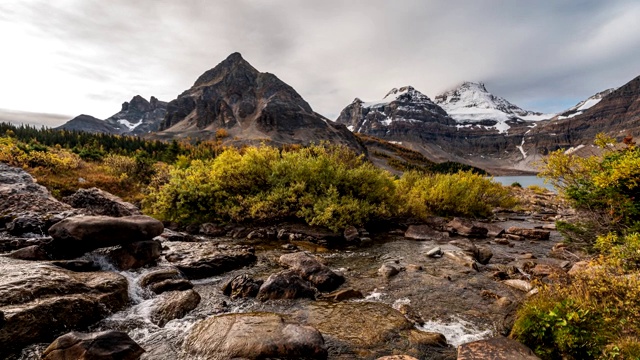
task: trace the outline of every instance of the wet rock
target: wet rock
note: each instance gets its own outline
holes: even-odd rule
[[[493,240],[496,244],[503,245],[509,245],[510,243],[508,239],[504,238],[497,238]]]
[[[222,286],[222,291],[224,295],[228,296],[232,299],[241,298],[256,297],[260,288],[263,283],[263,280],[255,280],[245,274],[234,277]]]
[[[413,309],[409,304],[402,304],[393,307],[395,308],[401,313],[410,321],[416,325],[420,326],[424,325],[424,321],[418,312]],[[446,344],[446,339],[444,343]]]
[[[62,260],[58,261],[52,261],[51,264],[71,271],[78,272],[87,272],[100,271],[99,265],[94,262],[90,260]]]
[[[364,297],[361,291],[348,288],[350,289],[338,290],[328,294],[323,294],[321,298],[334,301],[343,301],[353,299],[360,299],[364,298]]]
[[[105,331],[97,333],[87,333],[71,332],[59,337],[52,343],[47,348],[42,355],[43,360],[67,360],[71,359],[78,360],[137,360],[145,351],[124,332],[116,331]]]
[[[107,192],[94,187],[87,189],[80,189],[75,193],[64,198],[63,201],[74,208],[78,208],[86,210],[87,214],[94,215],[103,215],[113,217],[121,217],[137,215],[141,215],[140,210],[133,204],[124,201],[120,198]]]
[[[193,284],[189,281],[185,279],[167,279],[157,282],[153,283],[149,285],[148,289],[156,294],[161,294],[168,291],[181,291],[188,290],[193,288]]]
[[[233,247],[224,247],[209,242],[197,243],[175,243],[168,243],[170,253],[164,257],[175,266],[187,279],[199,279],[217,275],[253,264],[257,260],[253,248],[241,246]]]
[[[493,256],[493,252],[491,251],[489,247],[483,246],[477,246],[477,250],[475,258],[476,258],[479,263],[484,265],[488,264],[490,260]]]
[[[50,260],[49,254],[39,245],[30,245],[32,246],[25,247],[12,252],[6,256],[11,258],[25,260]]]
[[[377,358],[376,360],[419,360],[409,355],[392,355],[390,356],[385,356]]]
[[[476,271],[478,271],[478,265],[474,258],[473,258],[462,251],[445,251],[443,256],[462,266],[467,267]]]
[[[142,287],[147,287],[153,284],[169,279],[176,279],[180,278],[180,273],[176,268],[170,267],[162,268],[145,274],[141,276],[138,280],[138,284]]]
[[[522,236],[513,234],[506,234],[504,235],[506,239],[511,240],[518,241],[522,241],[526,239]]]
[[[447,342],[445,337],[442,333],[421,331],[415,329],[411,329],[409,333],[409,340],[412,345],[433,347],[447,347]]]
[[[48,228],[47,223],[41,214],[31,212],[27,212],[16,217],[10,222],[6,226],[8,233],[15,236],[19,236],[25,234],[33,234],[43,236],[45,236]]]
[[[190,289],[185,291],[172,291],[166,292],[156,298],[150,312],[150,317],[152,322],[161,327],[163,327],[168,322],[174,319],[182,318],[189,312],[197,307],[201,299],[200,295],[194,290]]]
[[[516,289],[520,290],[524,292],[528,292],[532,290],[533,286],[528,281],[516,279],[509,279],[502,282],[505,284]]]
[[[548,240],[550,236],[550,231],[545,230],[533,229],[522,228],[516,227],[511,227],[506,230],[507,235],[509,234],[521,236],[527,239]]]
[[[164,228],[160,221],[144,215],[117,218],[104,216],[76,216],[64,219],[51,227],[48,232],[54,240],[47,245],[47,251],[56,258],[72,258],[93,250],[101,248],[128,244],[139,241],[148,240],[161,234]]]
[[[203,234],[204,235],[216,237],[217,236],[224,236],[227,232],[225,228],[216,224],[210,223],[205,223],[200,225],[199,229],[199,233]]]
[[[39,245],[44,244],[52,240],[50,237],[30,237],[26,238],[16,237],[11,237],[9,238],[0,238],[0,253],[5,252],[9,252],[33,245]]]
[[[390,278],[400,273],[399,269],[392,265],[388,264],[383,264],[378,270],[378,274],[383,277],[388,278]]]
[[[434,230],[431,226],[427,225],[410,225],[404,235],[405,238],[413,239],[418,240],[437,240],[445,238],[445,234],[441,232]]]
[[[487,238],[488,229],[485,227],[477,225],[470,221],[465,219],[455,218],[447,224],[447,228],[449,233],[474,238]]]
[[[257,299],[263,301],[269,300],[306,298],[315,299],[316,290],[310,283],[303,279],[295,272],[291,270],[286,270],[284,271],[270,275],[264,283],[260,287],[257,295]]]
[[[304,279],[312,283],[319,291],[331,291],[337,288],[344,283],[344,276],[341,275],[334,272],[326,266],[322,264],[314,257],[304,252],[296,252],[298,253],[285,254],[280,257],[279,262],[283,265],[288,267],[292,270],[300,275]]]
[[[474,243],[467,239],[457,239],[449,242],[449,244],[455,246],[470,256],[475,258],[477,255],[478,249],[476,245]]]
[[[433,258],[439,258],[443,256],[443,252],[441,248],[439,247],[434,247],[426,253],[426,256]]]
[[[286,323],[280,315],[269,313],[248,313],[246,314],[228,314],[211,317],[195,324],[185,340],[184,347],[190,356],[206,358],[212,360],[222,360],[238,358],[251,359],[277,358],[282,359],[327,359],[327,350],[323,337],[314,327]]]
[[[495,238],[500,237],[505,233],[505,229],[502,227],[498,225],[490,223],[485,223],[484,222],[483,227],[487,228],[488,232],[487,233],[487,237],[491,237]]]
[[[516,341],[505,337],[497,337],[489,339],[477,341],[463,344],[458,347],[458,356],[457,360],[539,360],[532,350]]]
[[[29,344],[52,341],[58,335],[68,330],[86,327],[98,321],[113,312],[121,309],[128,305],[128,286],[126,278],[118,274],[109,272],[74,272],[50,265],[23,261],[0,257],[0,268],[2,272],[0,279],[0,312],[4,312],[5,324],[0,329],[0,358]]]
[[[180,232],[165,228],[162,234],[155,238],[160,241],[184,242],[192,242],[199,241],[197,238],[189,234]]]
[[[357,228],[353,226],[349,226],[344,230],[343,235],[344,237],[347,242],[350,242],[358,240],[359,233]]]
[[[162,246],[160,242],[156,240],[149,240],[145,241],[140,241],[129,244],[126,244],[119,248],[113,250],[108,253],[108,256],[114,266],[120,270],[126,270],[135,269],[149,265],[154,265],[161,256]]]

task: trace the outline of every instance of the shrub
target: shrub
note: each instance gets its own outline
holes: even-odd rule
[[[496,207],[511,207],[516,204],[508,189],[490,179],[475,173],[468,171],[451,174],[442,174],[424,175],[414,172],[406,172],[399,181],[397,195],[401,205],[401,214],[425,218],[429,215],[456,216],[466,216],[485,217],[491,215],[491,211]]]
[[[522,185],[518,182],[514,182],[509,186],[513,187],[522,188]]]

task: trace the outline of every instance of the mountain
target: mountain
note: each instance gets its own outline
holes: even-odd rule
[[[574,117],[580,115],[590,108],[598,103],[606,96],[612,93],[617,88],[612,88],[597,93],[594,95],[580,102],[574,106],[558,114],[556,119],[560,120]]]
[[[88,115],[81,115],[56,128],[61,129],[99,133],[141,135],[158,130],[166,112],[167,103],[163,102],[152,96],[149,102],[138,94],[128,102],[123,103],[120,111],[105,120],[101,120]]]
[[[195,82],[193,86],[168,104],[166,115],[157,136],[161,138],[215,138],[218,130],[223,128],[228,136],[224,141],[234,143],[258,143],[266,140],[276,144],[308,144],[314,142],[328,141],[346,145],[360,152],[366,151],[355,137],[344,125],[336,124],[313,111],[309,104],[291,87],[272,74],[259,72],[237,53],[233,53],[218,65],[202,74]]]
[[[492,127],[502,133],[506,133],[511,128],[511,124],[522,121],[536,121],[550,118],[554,115],[548,114],[544,114],[525,110],[511,103],[505,99],[492,94],[488,91],[483,83],[464,82],[456,88],[445,92],[435,97],[434,102],[444,109],[448,115],[457,121],[469,127],[481,125]]]

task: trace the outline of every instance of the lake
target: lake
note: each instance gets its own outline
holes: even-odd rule
[[[550,184],[545,184],[544,179],[536,176],[526,175],[528,176],[497,176],[493,177],[494,180],[506,186],[508,186],[515,182],[521,183],[522,187],[527,187],[531,185],[536,185],[550,190],[555,192],[554,187]]]

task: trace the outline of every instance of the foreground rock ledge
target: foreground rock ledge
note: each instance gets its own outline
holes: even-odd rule
[[[78,273],[42,263],[30,262],[0,257],[0,313],[4,313],[5,322],[0,322],[0,358],[33,343],[40,342],[49,342],[59,335],[70,330],[84,328],[100,320],[115,311],[123,309],[128,303],[127,280],[119,274],[107,272]]]
[[[284,359],[327,359],[327,352],[322,335],[314,327],[285,323],[281,316],[273,313],[250,313],[246,314],[229,314],[211,317],[195,324],[184,343],[184,347],[189,354],[198,358],[205,358],[211,360],[221,360],[238,358],[255,359],[275,358]]]
[[[70,359],[81,360],[111,360],[115,359],[124,360],[137,360],[145,351],[124,332],[114,331],[106,331],[97,333],[87,333],[72,332],[64,335],[58,338],[46,348],[43,354],[43,360],[66,360]]]

